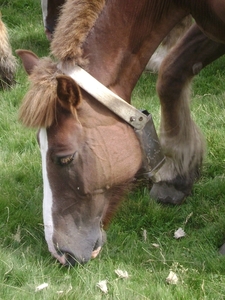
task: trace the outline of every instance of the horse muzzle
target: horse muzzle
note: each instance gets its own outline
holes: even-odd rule
[[[106,239],[106,235],[104,231],[102,229],[101,234],[101,235],[93,247],[90,248],[86,243],[79,243],[78,241],[77,247],[65,247],[59,248],[61,247],[57,244],[56,248],[56,252],[51,254],[64,266],[68,266],[68,267],[72,266],[76,266],[78,264],[82,264],[82,265],[86,263],[91,259],[92,259],[96,258],[99,254],[104,243],[105,243]],[[83,247],[81,247],[81,244],[83,244]]]

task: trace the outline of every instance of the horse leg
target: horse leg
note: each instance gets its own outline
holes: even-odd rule
[[[191,26],[192,24],[192,16],[188,15],[177,24],[169,33],[163,40],[161,44],[154,53],[151,57],[145,69],[148,70],[155,72],[153,73],[158,73],[158,71],[163,60],[172,48],[184,35]]]
[[[161,202],[165,203],[180,204],[186,196],[190,194],[194,181],[199,177],[204,151],[204,140],[199,129],[191,118],[189,103],[190,97],[190,87],[192,78],[204,67],[225,53],[225,45],[214,42],[207,38],[200,30],[197,25],[193,25],[181,41],[175,47],[164,60],[160,69],[157,85],[157,91],[160,99],[161,107],[160,141],[166,157],[166,162],[159,171],[159,182],[154,184],[150,193],[151,196]]]

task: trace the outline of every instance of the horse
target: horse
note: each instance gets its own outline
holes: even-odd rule
[[[156,74],[158,71],[163,59],[171,49],[179,40],[186,32],[190,27],[192,23],[192,19],[191,15],[188,15],[180,22],[174,26],[174,27],[164,39],[160,45],[150,59],[146,66],[145,71],[152,71]],[[66,0],[55,0],[51,1],[45,0],[41,0],[42,9],[43,21],[45,29],[45,33],[48,40],[51,41],[53,36],[54,32],[60,13],[62,7]]]
[[[5,89],[11,86],[15,83],[15,79],[14,79],[17,66],[17,64],[15,56],[13,56],[12,51],[11,45],[10,45],[8,32],[6,26],[3,22],[1,18],[1,11],[0,14],[0,42],[1,40],[0,47],[0,87],[1,89]]]
[[[145,118],[143,112],[141,115],[130,105],[132,92],[149,59],[161,42],[174,26],[190,13],[195,22],[185,35],[165,58],[160,68],[156,87],[160,102],[161,116],[159,135],[165,162],[146,174],[154,181],[150,196],[163,203],[181,204],[190,193],[195,180],[199,177],[205,148],[204,139],[199,129],[191,117],[189,104],[191,80],[204,67],[225,53],[225,1],[217,0],[132,0],[128,1],[114,0],[69,0],[63,5],[51,43],[51,54],[53,58],[39,58],[30,50],[17,50],[30,80],[30,85],[19,111],[19,118],[24,125],[38,129],[38,141],[41,153],[44,190],[43,209],[45,236],[50,253],[63,265],[73,265],[85,263],[98,255],[105,241],[104,229],[107,227],[129,186],[142,172],[149,151],[142,151],[146,147],[136,131],[143,133],[145,128],[152,128],[141,124]],[[147,137],[152,135],[149,130]]]

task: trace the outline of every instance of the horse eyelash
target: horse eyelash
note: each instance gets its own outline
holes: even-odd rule
[[[73,160],[74,158],[75,152],[74,154],[62,157],[57,157],[56,160],[56,164],[62,165],[61,166],[70,164]]]

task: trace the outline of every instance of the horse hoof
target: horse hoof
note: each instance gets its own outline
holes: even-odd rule
[[[154,199],[164,204],[181,204],[186,196],[186,194],[181,191],[177,190],[173,185],[170,185],[165,182],[159,182],[161,183],[157,183],[153,184],[153,186],[150,192],[150,196]]]
[[[224,244],[220,247],[219,252],[221,255],[225,255],[225,244]]]

